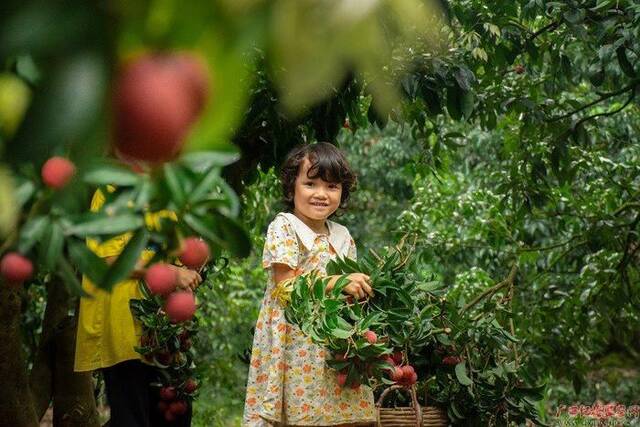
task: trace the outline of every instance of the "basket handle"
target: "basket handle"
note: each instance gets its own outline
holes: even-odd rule
[[[377,425],[380,425],[379,413],[380,413],[379,409],[381,408],[385,398],[391,391],[396,390],[408,390],[410,394],[413,409],[414,409],[416,417],[416,427],[421,427],[422,423],[422,416],[420,406],[418,402],[416,393],[415,388],[413,385],[409,388],[399,385],[394,385],[387,388],[382,392],[375,405],[378,410],[377,412],[378,416]]]

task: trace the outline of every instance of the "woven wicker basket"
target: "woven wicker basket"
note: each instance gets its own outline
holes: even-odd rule
[[[448,427],[449,421],[445,411],[439,408],[428,406],[421,408],[418,402],[415,387],[407,388],[397,385],[389,387],[383,391],[376,403],[377,423],[377,427]],[[411,399],[412,405],[407,407],[383,408],[384,399],[392,390],[402,390],[409,391]]]

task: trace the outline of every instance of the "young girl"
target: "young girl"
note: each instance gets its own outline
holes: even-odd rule
[[[356,258],[355,244],[346,227],[327,219],[340,207],[345,207],[355,179],[342,153],[330,143],[318,143],[300,147],[291,152],[284,163],[281,176],[284,198],[290,212],[278,214],[268,228],[263,255],[263,267],[269,269],[269,280],[256,326],[247,389],[243,426],[335,426],[367,424],[375,421],[373,397],[370,387],[343,388],[338,385],[335,371],[326,365],[325,359],[330,356],[325,349],[312,343],[297,326],[288,323],[275,292],[278,283],[313,270],[325,273],[327,263],[336,256]],[[373,295],[369,277],[359,272],[349,275],[350,282],[343,291],[359,299]],[[338,276],[331,278],[328,287],[332,288]]]

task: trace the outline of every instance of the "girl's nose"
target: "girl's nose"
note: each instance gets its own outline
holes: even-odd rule
[[[327,192],[323,189],[317,189],[315,194],[314,195],[316,198],[321,199],[326,199],[327,197]]]

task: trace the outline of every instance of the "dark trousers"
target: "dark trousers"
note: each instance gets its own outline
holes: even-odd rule
[[[108,426],[115,427],[189,427],[191,423],[192,409],[190,404],[186,414],[179,416],[172,422],[167,422],[158,408],[159,398],[159,388],[149,386],[153,382],[158,381],[159,377],[157,369],[138,360],[129,360],[102,370],[111,413],[111,417]]]

